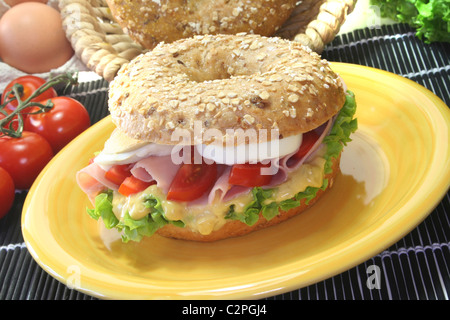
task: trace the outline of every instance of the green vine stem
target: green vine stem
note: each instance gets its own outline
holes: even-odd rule
[[[23,131],[23,114],[36,114],[45,112],[51,109],[54,105],[49,99],[45,104],[38,102],[30,101],[52,87],[61,84],[65,84],[65,91],[70,85],[74,85],[78,84],[78,79],[77,74],[69,73],[59,75],[52,78],[42,85],[26,99],[22,101],[21,98],[21,93],[23,93],[23,86],[17,83],[13,85],[9,91],[5,95],[6,98],[0,106],[0,112],[4,115],[4,119],[0,119],[0,136],[5,135],[16,138],[20,138]],[[6,105],[14,100],[18,100],[18,105],[12,112],[8,113],[5,109]],[[37,106],[39,109],[32,112],[28,112],[24,109]],[[14,124],[17,123],[17,129],[14,129]]]

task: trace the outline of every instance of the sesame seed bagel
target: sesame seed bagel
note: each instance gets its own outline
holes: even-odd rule
[[[279,214],[270,220],[266,220],[260,212],[259,218],[255,224],[251,226],[236,220],[228,220],[220,229],[212,231],[210,234],[204,235],[186,228],[177,227],[171,224],[166,225],[158,230],[157,233],[162,236],[172,238],[183,240],[206,242],[211,242],[245,235],[255,231],[267,228],[278,224],[296,216],[303,212],[315,204],[332,186],[337,175],[340,171],[340,156],[332,159],[332,172],[325,175],[324,179],[328,179],[328,183],[327,188],[318,190],[316,196],[307,203],[305,199],[302,199],[300,206],[291,209],[287,211],[280,211]]]
[[[170,44],[161,43],[154,50],[141,55],[122,67],[110,85],[109,96],[109,108],[113,123],[131,138],[162,144],[178,144],[179,140],[172,139],[175,130],[183,129],[190,133],[191,143],[208,143],[212,141],[197,141],[199,135],[194,126],[200,122],[202,131],[212,128],[221,133],[225,144],[227,130],[232,129],[277,129],[281,138],[295,135],[315,129],[340,111],[345,101],[344,86],[339,76],[332,71],[327,61],[321,59],[319,55],[298,43],[273,37],[245,34],[233,35],[205,35],[179,40]]]
[[[246,32],[270,36],[287,20],[295,7],[297,0],[254,0],[250,1],[234,0],[198,0],[194,1],[176,0],[106,0],[112,14],[119,25],[124,28],[131,38],[146,48],[151,49],[159,42],[172,42],[179,39],[204,34],[233,34],[241,32]]]

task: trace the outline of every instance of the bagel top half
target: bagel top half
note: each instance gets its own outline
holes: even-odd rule
[[[233,35],[203,35],[177,41],[169,44],[161,43],[152,51],[142,54],[121,68],[110,85],[109,96],[109,108],[113,123],[130,138],[161,144],[177,144],[171,137],[176,130],[181,129],[191,133],[192,145],[197,143],[198,132],[194,132],[194,123],[201,124],[202,131],[212,128],[220,131],[225,142],[227,129],[277,129],[280,139],[313,130],[339,112],[345,101],[344,85],[339,77],[330,67],[329,63],[314,52],[298,43],[278,38],[247,34]]]

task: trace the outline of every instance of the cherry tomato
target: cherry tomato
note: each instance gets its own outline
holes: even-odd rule
[[[199,164],[185,163],[179,169],[169,188],[167,196],[167,200],[186,201],[191,201],[197,199],[202,196],[205,192],[211,188],[216,181],[217,175],[217,167],[216,163],[210,164],[203,163]]]
[[[127,196],[140,192],[144,190],[150,186],[157,183],[155,181],[147,182],[142,181],[131,175],[131,176],[128,177],[124,179],[124,180],[120,186],[118,192],[125,196]]]
[[[125,165],[115,165],[110,168],[105,174],[105,178],[114,183],[120,186],[127,177],[131,176],[130,167],[131,166],[127,164]]]
[[[30,75],[19,77],[10,82],[5,88],[3,92],[1,101],[2,105],[6,99],[6,93],[11,89],[14,84],[18,83],[23,86],[23,92],[21,96],[22,101],[26,99],[42,85],[46,82],[46,80],[36,76]],[[58,95],[55,89],[51,87],[35,98],[31,101],[37,102],[55,97]],[[18,103],[16,99],[6,105],[6,109],[13,110],[17,107]]]
[[[0,219],[8,213],[11,208],[14,201],[15,193],[15,188],[13,180],[10,174],[4,169],[0,166]]]
[[[53,153],[50,144],[41,136],[32,132],[23,131],[21,138],[14,138],[7,136],[0,136],[0,166],[4,168],[12,176],[16,189],[28,189],[32,184],[37,176],[53,156]]]
[[[308,131],[310,132],[303,133],[302,143],[298,151],[292,156],[297,159],[302,159],[309,151],[313,146],[317,140],[318,140],[319,136],[315,131]]]
[[[261,169],[265,167],[269,167],[271,163],[267,164],[255,163],[257,164],[234,164],[230,172],[229,181],[230,184],[248,187],[252,187],[261,186],[269,184],[272,178],[272,175],[265,175],[261,174]]]
[[[55,154],[63,148],[68,143],[90,126],[90,118],[88,112],[82,104],[76,100],[69,97],[63,97],[62,96],[49,99],[54,103],[54,107],[45,112],[37,114],[29,114],[25,120],[24,125],[24,130],[37,133],[44,137],[50,144]],[[41,101],[41,103],[46,104],[47,100],[45,101]],[[31,110],[38,110],[38,108],[36,107]]]

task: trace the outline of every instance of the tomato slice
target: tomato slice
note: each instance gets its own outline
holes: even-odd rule
[[[131,167],[128,163],[124,165],[115,165],[110,168],[105,174],[105,178],[114,183],[120,186],[126,178],[130,176],[131,174],[130,169],[131,171]]]
[[[217,164],[205,164],[207,163],[198,164],[184,163],[179,169],[169,188],[167,196],[167,200],[184,201],[191,201],[197,199],[210,189],[216,181],[217,175]]]
[[[150,186],[157,183],[155,181],[147,182],[140,180],[132,175],[128,177],[124,179],[124,180],[120,185],[118,192],[125,196],[129,196],[136,193],[143,191]]]
[[[303,133],[302,143],[298,151],[292,156],[297,159],[302,159],[309,151],[313,146],[318,139],[319,138],[319,134],[318,134],[314,131],[308,131],[310,132]]]
[[[229,177],[229,184],[236,185],[248,187],[252,187],[261,186],[269,184],[272,178],[272,175],[265,175],[261,174],[261,169],[265,167],[269,167],[270,163],[267,164],[258,163],[254,164],[235,164],[232,168]]]

